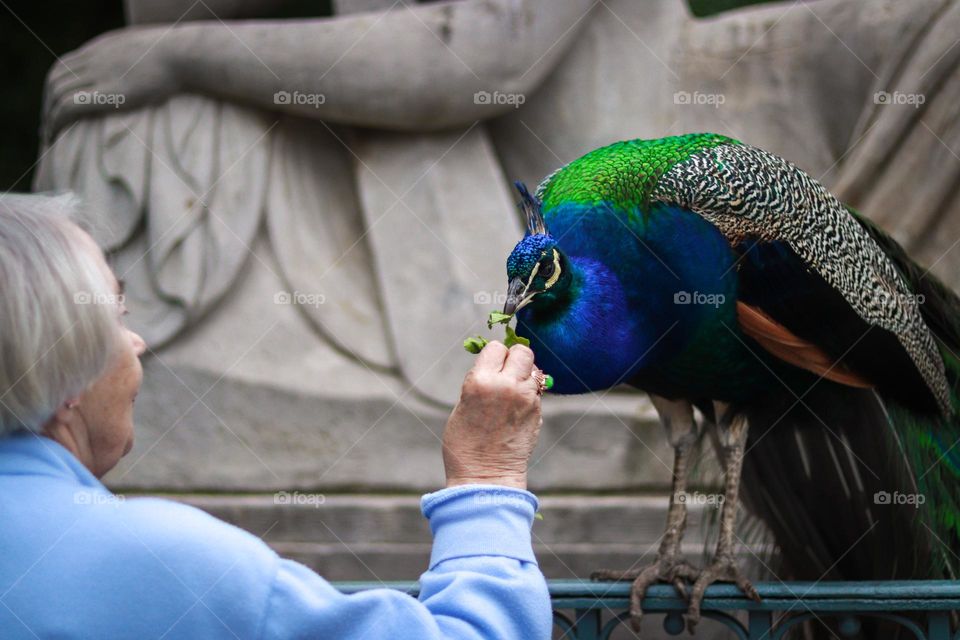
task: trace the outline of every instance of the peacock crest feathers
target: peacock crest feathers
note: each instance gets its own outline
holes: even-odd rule
[[[542,213],[541,203],[540,199],[530,194],[525,184],[521,181],[516,181],[514,184],[521,196],[521,201],[519,205],[524,214],[527,228],[527,235],[547,234],[548,233]]]
[[[556,244],[555,240],[549,235],[544,233],[529,234],[518,244],[508,258],[507,263],[507,274],[510,279],[517,277],[527,278],[543,255],[552,249]]]

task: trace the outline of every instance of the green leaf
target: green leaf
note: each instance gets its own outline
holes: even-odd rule
[[[473,354],[479,354],[481,350],[485,347],[488,342],[489,341],[479,335],[475,337],[470,337],[464,340],[463,345],[466,351]]]
[[[505,314],[501,312],[494,310],[489,313],[487,324],[489,329],[492,329],[494,324],[505,324],[509,322],[512,317],[512,314]]]
[[[514,345],[519,344],[529,347],[530,343],[530,340],[524,337],[517,335],[511,326],[507,325],[506,328],[506,337],[503,344],[508,348]]]

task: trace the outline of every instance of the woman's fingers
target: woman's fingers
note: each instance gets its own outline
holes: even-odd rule
[[[500,372],[504,366],[504,362],[507,357],[508,353],[507,347],[498,341],[491,341],[481,350],[476,359],[474,365],[474,370],[488,370],[496,372]]]
[[[514,345],[509,350],[503,372],[513,375],[519,382],[530,378],[533,370],[534,362],[534,355],[531,349],[522,345]]]

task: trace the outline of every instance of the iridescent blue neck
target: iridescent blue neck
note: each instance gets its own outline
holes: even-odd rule
[[[567,297],[562,303],[546,308],[533,304],[518,312],[518,333],[530,339],[539,367],[554,376],[556,393],[580,393],[607,388],[627,379],[637,368],[645,364],[643,351],[649,346],[645,337],[656,328],[638,326],[639,316],[631,312],[627,294],[617,276],[602,263],[588,258],[568,256],[572,277]]]

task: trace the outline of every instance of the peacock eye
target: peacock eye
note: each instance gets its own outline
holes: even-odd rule
[[[554,262],[549,262],[545,263],[542,263],[538,274],[545,278],[548,278],[553,275],[554,271]]]

